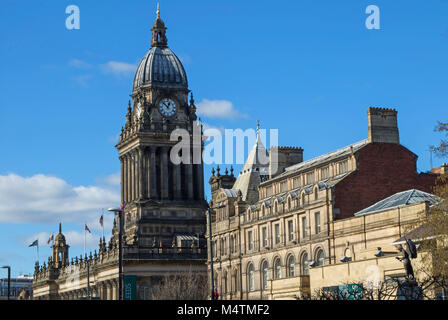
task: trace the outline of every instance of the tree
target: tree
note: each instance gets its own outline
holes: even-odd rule
[[[182,275],[168,275],[163,277],[159,283],[159,284],[154,287],[151,298],[154,300],[208,300],[209,290],[208,279],[206,275],[190,271],[186,274]]]
[[[442,139],[441,138],[440,144],[436,146],[431,146],[430,149],[434,152],[437,157],[441,157],[443,158],[448,157],[448,139]],[[438,123],[433,131],[445,133],[445,137],[447,137],[448,138],[448,122],[438,122]]]
[[[411,225],[412,229],[419,229],[419,237],[422,241],[420,242],[421,246],[421,251],[427,254],[427,258],[423,259],[420,271],[431,277],[438,282],[441,288],[446,291],[448,288],[448,199],[448,172],[441,172],[440,176],[436,179],[436,183],[433,189],[433,194],[439,197],[438,204],[431,207],[423,214],[421,214],[417,222]],[[441,139],[440,144],[436,146],[431,146],[430,148],[438,158],[448,158],[448,139]],[[434,131],[444,133],[445,137],[448,137],[448,123],[438,122]]]

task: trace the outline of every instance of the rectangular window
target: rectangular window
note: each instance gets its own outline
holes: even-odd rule
[[[275,228],[275,243],[278,244],[280,243],[280,225],[278,224],[276,224],[274,228]]]
[[[293,187],[296,188],[301,186],[302,185],[301,180],[301,176],[297,177],[296,176],[293,180]]]
[[[253,249],[253,235],[252,231],[248,231],[247,236],[248,234],[248,249],[251,250]]]
[[[294,235],[293,222],[291,219],[289,222],[288,220],[288,240],[291,241],[294,239]]]
[[[266,197],[268,197],[272,195],[273,193],[273,189],[272,185],[267,187],[266,188]]]
[[[314,171],[312,172],[307,173],[306,178],[307,176],[307,184],[311,184],[315,182],[315,178]]]
[[[307,235],[307,224],[306,217],[302,217],[302,236],[305,238]]]
[[[267,247],[268,245],[268,238],[267,227],[263,227],[262,230],[263,246],[263,247]]]
[[[339,162],[339,174],[342,174],[347,172],[348,170],[348,160],[344,160],[346,161]]]
[[[319,211],[318,213],[317,211],[315,214],[315,233],[318,234],[321,232],[320,215]]]
[[[324,167],[326,168],[322,168],[321,171],[321,179],[323,180],[328,178],[329,176],[329,167]]]

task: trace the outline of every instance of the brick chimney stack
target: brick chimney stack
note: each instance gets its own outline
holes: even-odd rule
[[[272,178],[282,173],[286,167],[294,165],[298,163],[303,162],[303,149],[298,147],[284,147],[274,146],[269,149],[269,178]]]
[[[381,108],[369,107],[367,112],[368,114],[368,141],[375,143],[392,143],[399,144],[399,132],[397,124],[397,111],[394,109]]]

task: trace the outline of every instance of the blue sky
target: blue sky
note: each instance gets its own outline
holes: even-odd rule
[[[161,0],[161,17],[166,22],[169,47],[182,59],[196,102],[211,101],[228,107],[229,113],[204,114],[200,116],[207,125],[219,128],[254,128],[258,118],[263,128],[279,128],[279,145],[302,146],[307,159],[363,139],[367,137],[367,107],[372,106],[397,108],[401,143],[417,154],[419,171],[427,171],[430,166],[428,146],[437,143],[441,136],[432,131],[438,119],[447,122],[448,72],[448,0],[422,1],[347,1],[237,1]],[[20,1],[4,0],[0,13],[1,62],[0,85],[0,144],[2,152],[0,159],[0,264],[11,264],[13,275],[32,272],[36,251],[26,246],[38,236],[42,241],[55,231],[60,220],[71,244],[71,253],[79,255],[83,250],[83,225],[86,221],[93,231],[87,242],[88,249],[95,249],[102,231],[97,222],[102,209],[118,202],[119,163],[114,146],[124,119],[135,67],[150,47],[150,29],[155,18],[156,1],[81,1]],[[380,7],[381,30],[369,30],[365,28],[366,8],[371,3]],[[67,30],[65,8],[72,3],[80,7],[80,30]],[[51,253],[47,245],[40,248],[41,261]],[[110,234],[111,216],[106,217],[106,234]],[[206,166],[205,178],[208,182],[211,166]],[[433,159],[433,166],[440,165],[444,159]]]

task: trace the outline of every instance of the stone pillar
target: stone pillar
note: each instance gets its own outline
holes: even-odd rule
[[[112,287],[110,283],[109,282],[108,280],[106,285],[107,295],[107,300],[112,300]]]
[[[193,166],[190,162],[190,164],[186,164],[186,175],[185,179],[187,192],[187,199],[191,199],[190,200],[194,198],[194,189],[193,178],[194,180],[193,171]]]
[[[129,202],[129,157],[127,153],[125,156],[125,173],[124,171],[125,179],[125,201],[126,203]]]
[[[182,179],[181,164],[173,164],[173,181],[174,199],[177,200],[181,200],[182,198]]]
[[[202,163],[200,164],[196,164],[195,167],[195,183],[197,186],[197,194],[198,192],[197,198],[198,200],[202,200],[204,197],[204,186],[203,171],[203,167]]]
[[[151,181],[150,168],[150,156],[149,149],[145,149],[144,151],[145,167],[145,187],[146,193],[145,198],[151,198],[151,184],[150,179]]]
[[[157,181],[156,160],[157,160],[156,153],[156,147],[150,147],[150,190],[151,198],[154,199],[158,199],[157,185]]]
[[[105,282],[102,282],[101,285],[101,299],[103,300],[107,300],[107,287]]]
[[[169,182],[168,161],[168,147],[162,147],[161,150],[161,199],[164,200],[168,199],[168,194],[169,188],[168,184]]]
[[[118,300],[118,290],[116,281],[113,281],[111,286],[112,288],[112,300]]]
[[[121,201],[125,201],[125,195],[124,172],[125,168],[124,170],[125,162],[124,157],[121,156],[120,159],[120,170],[121,170],[120,174],[120,178],[121,196]]]
[[[145,176],[144,163],[145,162],[144,159],[145,156],[143,151],[140,147],[138,150],[139,162],[139,197],[140,199],[144,199],[145,197],[145,185],[144,180]]]
[[[127,202],[129,202],[131,201],[132,193],[132,189],[131,170],[131,155],[129,154],[127,154],[127,176],[126,182],[127,188]]]

